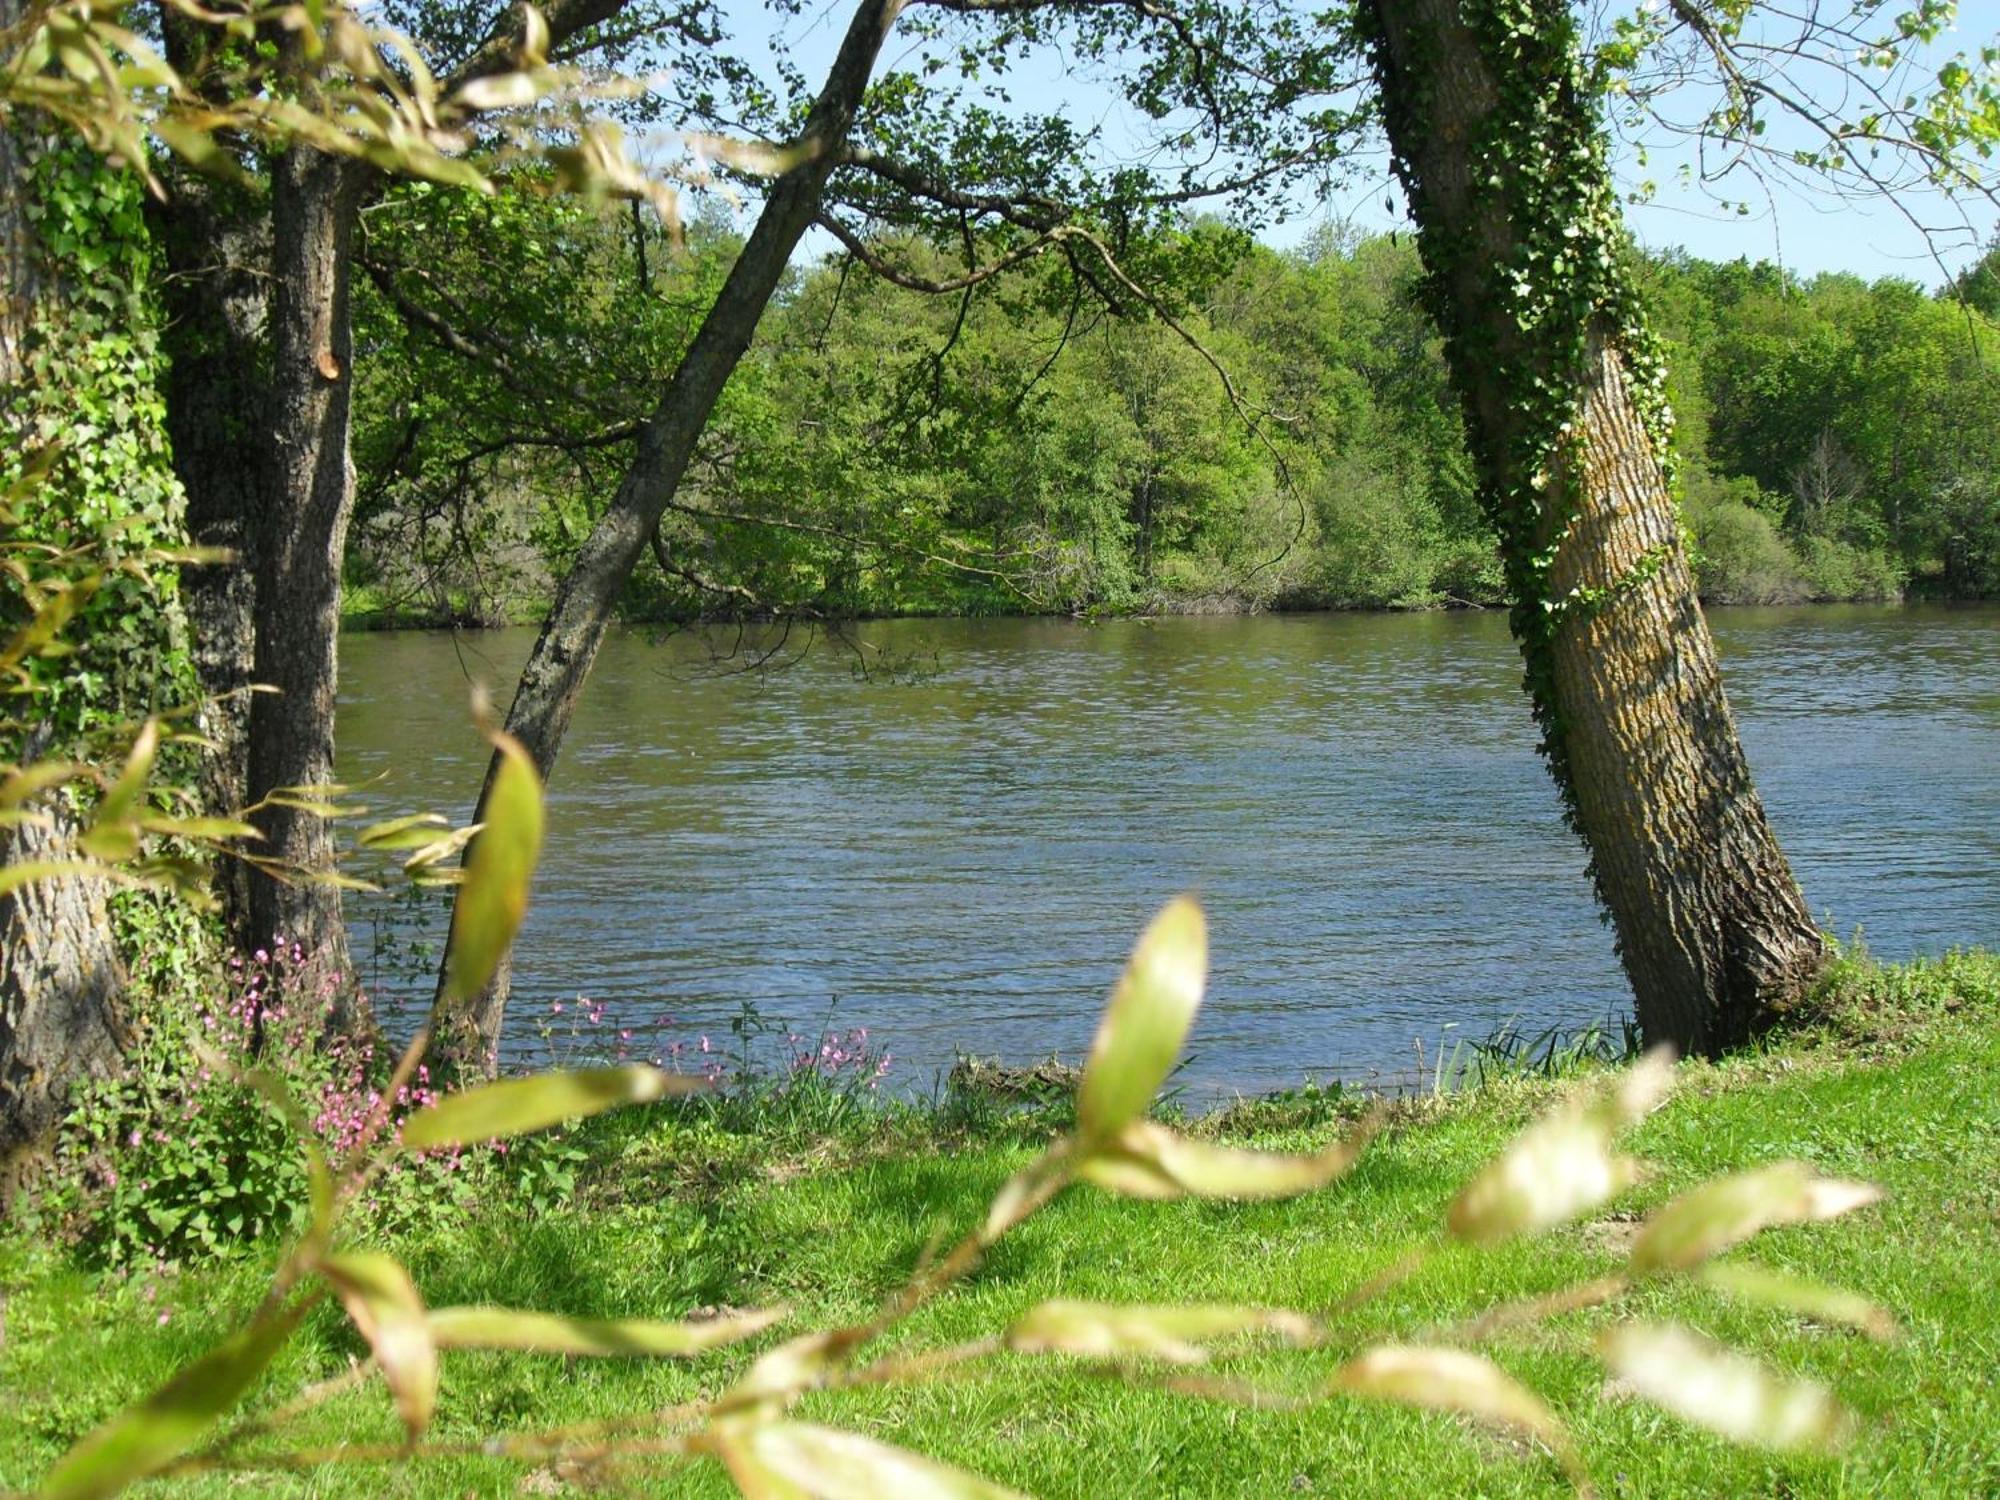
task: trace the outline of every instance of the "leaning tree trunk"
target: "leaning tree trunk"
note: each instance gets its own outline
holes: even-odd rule
[[[747,347],[797,244],[819,208],[822,191],[862,100],[879,52],[906,0],[861,0],[825,83],[792,150],[793,164],[773,181],[753,232],[638,439],[638,451],[605,515],[593,529],[563,581],[517,687],[506,728],[524,746],[545,778],[549,774],[619,597],[685,472],[716,402]],[[510,963],[504,958],[493,980],[478,997],[447,997],[441,969],[435,1048],[439,1065],[461,1075],[494,1073],[509,984]],[[481,816],[501,759],[495,754],[479,799]]]
[[[128,1041],[120,1007],[125,978],[105,905],[106,885],[94,879],[66,878],[33,882],[0,897],[0,1211],[4,1209],[24,1160],[57,1121],[70,1084],[115,1069]],[[58,316],[65,288],[44,273],[27,212],[31,140],[0,126],[0,448],[15,456],[37,443],[37,403],[28,387],[30,347],[47,318]],[[0,830],[0,866],[74,858],[75,823],[60,792],[29,809],[50,821]],[[47,732],[10,735],[0,757],[29,763],[49,751]],[[20,0],[0,0],[0,28],[20,19]]]
[[[351,161],[296,144],[274,164],[271,328],[267,428],[269,455],[254,531],[254,678],[264,691],[251,699],[248,753],[248,796],[259,801],[278,789],[328,784],[332,779],[341,564],[356,491],[348,444],[351,414],[351,240],[367,169]],[[295,871],[289,880],[255,874],[249,888],[252,935],[260,942],[277,936],[307,949],[307,982],[323,988],[335,1007],[329,1023],[340,1032],[366,1025],[365,1009],[351,981],[339,888],[323,878],[333,872],[335,845],[329,822],[309,809],[273,805],[256,813],[261,855]]]
[[[1800,992],[1824,961],[1823,941],[1764,816],[1722,687],[1713,643],[1700,610],[1669,478],[1671,417],[1662,398],[1663,372],[1624,270],[1628,249],[1610,188],[1597,102],[1585,85],[1577,37],[1566,0],[1375,0],[1365,13],[1396,168],[1408,191],[1431,294],[1514,599],[1512,620],[1549,763],[1587,850],[1597,894],[1610,915],[1646,1039],[1711,1054],[1746,1039]]]

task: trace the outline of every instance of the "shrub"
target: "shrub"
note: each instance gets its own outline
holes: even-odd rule
[[[1318,529],[1312,569],[1302,586],[1312,601],[1343,608],[1427,604],[1435,599],[1434,582],[1443,549],[1428,500],[1363,462],[1343,461],[1331,466],[1311,499]]]
[[[1799,542],[1800,570],[1815,600],[1875,601],[1900,599],[1907,579],[1907,569],[1883,548],[1857,544],[1826,535],[1808,535]]]
[[[1702,473],[1690,474],[1686,487],[1686,517],[1693,542],[1698,589],[1704,601],[1731,604],[1766,604],[1798,602],[1810,592],[1792,551],[1778,529],[1753,479],[1720,480]]]
[[[229,958],[217,975],[184,965],[172,983],[158,972],[138,979],[157,998],[124,1075],[82,1086],[58,1140],[55,1179],[35,1206],[40,1217],[98,1262],[168,1264],[235,1252],[301,1228],[308,1198],[306,1170],[290,1123],[271,1101],[271,1085],[299,1103],[303,1122],[322,1152],[335,1159],[358,1142],[387,1072],[373,1041],[329,1034],[333,981],[300,945],[275,936],[267,947]],[[359,1204],[363,1217],[384,1228],[461,1198],[477,1163],[464,1151],[408,1160],[374,1182]],[[436,1098],[422,1069],[396,1091],[391,1118],[399,1119]],[[186,953],[199,934],[178,930],[170,943],[141,943],[136,951]]]

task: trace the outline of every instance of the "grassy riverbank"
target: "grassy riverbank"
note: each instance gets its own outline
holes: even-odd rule
[[[1609,1219],[1488,1252],[1444,1248],[1352,1323],[1353,1343],[1422,1336],[1500,1302],[1612,1270],[1637,1211],[1712,1173],[1787,1158],[1883,1185],[1885,1203],[1835,1223],[1767,1234],[1748,1252],[1761,1264],[1855,1289],[1894,1312],[1903,1336],[1880,1344],[1683,1285],[1638,1294],[1636,1311],[1677,1318],[1835,1386],[1863,1421],[1844,1459],[1783,1458],[1728,1447],[1637,1403],[1607,1397],[1586,1348],[1606,1311],[1574,1313],[1492,1340],[1489,1352],[1548,1396],[1575,1431],[1604,1494],[1976,1494],[2000,1490],[2000,1295],[2000,960],[1979,956],[1904,969],[1845,969],[1815,1023],[1729,1064],[1684,1066],[1673,1100],[1639,1129],[1632,1147],[1657,1170]],[[732,1114],[661,1111],[610,1116],[570,1138],[585,1156],[569,1202],[544,1212],[490,1200],[392,1239],[432,1302],[500,1300],[597,1316],[678,1316],[703,1307],[787,1304],[799,1329],[860,1315],[905,1279],[927,1243],[973,1224],[991,1193],[1057,1121],[1030,1116],[947,1119],[847,1113],[827,1132],[782,1113],[761,1130]],[[1293,1412],[1252,1412],[1110,1380],[1068,1360],[1004,1360],[926,1387],[815,1397],[811,1415],[945,1457],[1038,1495],[1543,1494],[1564,1488],[1548,1461],[1444,1418],[1336,1401]],[[1355,1287],[1434,1238],[1448,1198],[1561,1084],[1513,1077],[1466,1094],[1408,1100],[1351,1177],[1324,1194],[1272,1205],[1143,1204],[1076,1189],[1003,1243],[984,1272],[907,1324],[907,1337],[928,1343],[976,1337],[1042,1298],[1253,1301],[1325,1314]],[[258,1299],[276,1247],[158,1279],[88,1269],[60,1251],[0,1240],[6,1328],[0,1363],[0,1488],[27,1485],[66,1444],[211,1344]],[[494,1431],[578,1422],[712,1393],[749,1356],[720,1354],[693,1366],[479,1354],[447,1356],[436,1438],[474,1443]],[[406,1474],[360,1465],[255,1481],[260,1493],[451,1495],[560,1492],[566,1476],[531,1463],[461,1455],[427,1460]],[[1314,1095],[1248,1105],[1203,1127],[1238,1140],[1295,1148],[1329,1141],[1361,1107],[1353,1097]],[[255,1409],[341,1370],[360,1347],[335,1312],[318,1310],[251,1400]],[[397,1424],[377,1384],[326,1402],[289,1429],[301,1445],[393,1442]],[[1350,1350],[1239,1352],[1223,1368],[1297,1390]],[[696,1466],[666,1477],[692,1495],[729,1493],[718,1469]],[[623,1469],[620,1484],[658,1492],[661,1469]],[[175,1492],[221,1494],[245,1482],[212,1475]]]

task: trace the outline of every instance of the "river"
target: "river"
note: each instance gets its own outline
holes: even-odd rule
[[[1043,620],[880,622],[780,670],[750,668],[766,637],[617,634],[605,645],[551,784],[551,833],[518,952],[507,1052],[516,1059],[611,1044],[626,1031],[635,1056],[735,1046],[729,1025],[744,1004],[804,1035],[861,1027],[894,1055],[890,1081],[924,1091],[959,1049],[1021,1061],[1084,1050],[1104,991],[1145,917],[1176,890],[1198,890],[1212,917],[1213,977],[1182,1080],[1196,1097],[1410,1071],[1417,1057],[1514,1022],[1532,1031],[1623,1016],[1630,1002],[1535,746],[1516,656],[1499,613],[1170,618],[1091,625]],[[1713,612],[1729,690],[1771,819],[1824,926],[1892,958],[2000,939],[2000,608],[1822,606]],[[378,809],[468,813],[485,761],[467,714],[468,681],[484,680],[503,704],[533,636],[532,632],[351,635],[342,640],[340,767]],[[386,1015],[405,1021],[427,991],[406,945],[438,917],[364,897],[354,904],[356,959]],[[580,994],[603,1006],[601,1023],[572,1038]]]

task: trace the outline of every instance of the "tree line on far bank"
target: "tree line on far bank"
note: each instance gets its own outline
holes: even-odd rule
[[[1079,300],[1073,278],[1027,268],[969,298],[890,283],[841,253],[792,275],[724,396],[673,514],[621,600],[635,621],[787,613],[828,616],[1272,608],[1399,608],[1502,603],[1505,590],[1437,334],[1419,299],[1420,265],[1408,238],[1317,232],[1295,251],[1273,251],[1212,221],[1193,224],[1157,248],[1176,268],[1171,319]],[[564,200],[491,204],[417,184],[375,218],[360,305],[357,520],[348,547],[348,617],[367,623],[491,623],[535,617],[575,550],[635,428],[625,403],[685,342],[739,243],[720,215],[697,220],[674,242],[649,215],[604,214]],[[1773,264],[1665,255],[1638,264],[1668,359],[1684,509],[1704,600],[1718,604],[2000,594],[2000,328],[2000,248],[1962,277],[1965,297],[1841,273],[1802,279]],[[444,307],[538,335],[501,367],[454,347]],[[574,266],[573,296],[549,300],[552,265]],[[901,261],[945,275],[916,244],[898,244]],[[420,245],[430,269],[420,282],[403,270]],[[561,381],[524,378],[538,362],[565,372]]]

